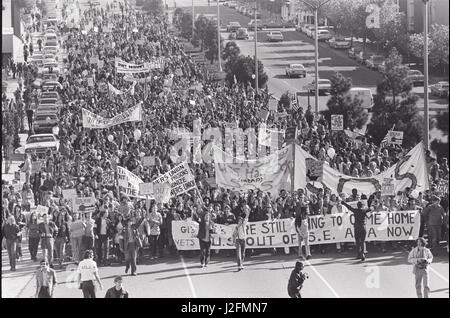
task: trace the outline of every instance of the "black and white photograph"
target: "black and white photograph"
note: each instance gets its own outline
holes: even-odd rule
[[[2,0],[2,175],[1,236],[2,242],[1,299],[59,298],[64,299],[96,298],[175,299],[172,306],[164,301],[166,315],[189,313],[224,316],[240,313],[281,313],[272,300],[299,307],[301,302],[290,298],[325,299],[384,299],[449,298],[449,0]],[[378,310],[374,305],[364,311]]]

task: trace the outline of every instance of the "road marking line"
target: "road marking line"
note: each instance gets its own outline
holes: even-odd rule
[[[315,268],[309,261],[305,260],[304,263],[306,263],[316,274],[324,283],[331,291],[334,295],[336,298],[340,298],[340,297],[337,293],[328,282]]]
[[[449,283],[449,281],[446,277],[442,275],[430,266],[429,269],[437,276],[443,280],[447,283]]]
[[[193,283],[190,276],[186,265],[184,261],[184,259],[182,255],[180,255],[180,256],[184,270],[185,273],[190,287],[193,298],[197,298],[197,296],[194,287]]]

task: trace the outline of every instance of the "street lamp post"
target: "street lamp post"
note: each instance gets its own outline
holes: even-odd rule
[[[219,0],[217,0],[217,26],[218,44],[218,57],[219,71],[222,72],[221,59],[221,53],[220,46],[221,42],[220,27],[220,13]]]
[[[302,2],[309,6],[314,12],[314,18],[315,30],[314,34],[315,42],[315,112],[318,113],[319,111],[319,90],[318,85],[319,87],[318,80],[319,82],[318,60],[319,56],[318,51],[318,12],[321,7],[331,1],[332,0],[320,1],[316,1],[315,0],[316,4],[312,4],[308,1],[306,1],[302,0]]]
[[[255,25],[254,32],[254,37],[255,55],[255,98],[258,93],[258,68],[257,49],[257,0],[255,0],[255,4],[254,25]]]
[[[423,0],[425,6],[424,19],[424,77],[424,110],[425,126],[425,130],[424,143],[427,150],[429,149],[429,112],[428,89],[428,22],[429,4],[429,0]]]
[[[194,36],[195,22],[194,24],[195,20],[194,7],[194,0],[192,0],[192,43],[194,40]]]

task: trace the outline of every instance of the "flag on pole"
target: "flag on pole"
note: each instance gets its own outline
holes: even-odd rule
[[[394,130],[395,126],[395,123],[392,128],[388,131],[386,135],[383,139],[380,144],[380,147],[385,145],[389,143],[389,140],[390,132]]]
[[[111,92],[115,95],[119,95],[123,94],[123,92],[116,88],[110,83],[108,83],[108,87],[110,92]]]
[[[294,100],[291,105],[291,108],[295,111],[297,111],[300,107],[299,103],[298,105]]]

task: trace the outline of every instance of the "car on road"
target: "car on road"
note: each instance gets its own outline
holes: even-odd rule
[[[366,88],[352,87],[349,92],[350,96],[354,99],[356,98],[361,100],[362,101],[361,106],[365,109],[370,109],[373,107],[374,99],[373,101],[373,96],[371,91],[370,88]]]
[[[33,128],[36,134],[37,133],[52,133],[52,131],[53,127],[58,126],[59,121],[58,118],[57,114],[49,113],[44,113],[38,114],[37,112],[34,116],[33,123]]]
[[[54,105],[52,104],[56,105],[61,104],[58,100],[59,99],[53,98],[48,98],[46,97],[44,98],[41,96],[38,101],[38,105],[45,104],[49,104]]]
[[[33,54],[33,55],[30,62],[34,65],[38,67],[42,67],[43,65],[44,55],[40,54]]]
[[[328,30],[322,30],[318,29],[317,33],[318,41],[326,41],[330,39],[331,39],[332,35],[331,34]],[[315,33],[313,33],[312,38],[315,39]]]
[[[449,91],[449,82],[445,81],[441,81],[433,85],[431,85],[431,95],[433,96],[444,97],[448,97]]]
[[[337,37],[332,37],[328,42],[328,43],[331,48],[338,49],[350,49],[351,45],[350,41],[346,40],[344,37],[336,36]]]
[[[308,34],[309,27],[310,28],[314,26],[310,24],[303,24],[305,25],[301,26],[301,32],[305,34]]]
[[[59,89],[62,89],[62,85],[57,81],[43,81],[41,85],[41,89],[43,90],[47,90],[52,91]]]
[[[237,6],[237,2],[233,1],[231,1],[227,3],[229,8],[236,8]]]
[[[252,31],[254,31],[255,25],[255,19],[252,19],[248,24],[248,29]],[[257,30],[261,30],[263,29],[263,25],[261,20],[260,19],[256,19],[256,24]]]
[[[58,139],[53,134],[47,133],[49,134],[34,134],[29,136],[26,141],[25,148],[25,153],[30,153],[35,152],[38,157],[45,155],[48,150],[58,151],[60,143]]]
[[[357,56],[360,54],[361,50],[361,49],[353,47],[349,49],[347,53],[348,53],[349,58],[353,59],[357,59]]]
[[[365,62],[366,66],[371,69],[376,70],[378,70],[380,66],[384,65],[385,59],[385,57],[381,55],[371,55]]]
[[[51,53],[57,55],[59,50],[57,46],[46,46],[43,48],[43,52],[47,53]]]
[[[270,42],[281,42],[285,39],[280,31],[270,31],[267,35],[267,40]]]
[[[289,67],[286,68],[286,76],[290,78],[293,77],[306,77],[306,70],[303,64],[290,64]]]
[[[413,86],[414,85],[418,84],[423,86],[424,84],[424,76],[422,72],[418,70],[408,70],[407,74],[406,79],[412,82]]]
[[[230,22],[227,26],[227,32],[237,32],[238,29],[242,27],[241,26],[239,22]]]
[[[315,30],[315,26],[313,25],[309,27],[306,30],[306,35],[311,38],[313,37]]]
[[[319,79],[318,81],[318,85],[319,95],[322,94],[329,93],[331,90],[331,81],[327,79]],[[314,93],[315,93],[315,80],[313,80],[308,86],[310,87],[310,91]]]
[[[239,28],[236,33],[236,38],[237,40],[244,39],[249,39],[249,35],[247,29],[245,28]]]
[[[59,93],[54,91],[50,92],[42,92],[39,96],[40,99],[52,98],[58,100],[60,99]]]
[[[53,104],[54,105],[48,104],[41,104],[43,105],[39,105],[36,109],[36,115],[48,114],[52,114],[59,115],[60,109],[61,108],[57,105]]]

